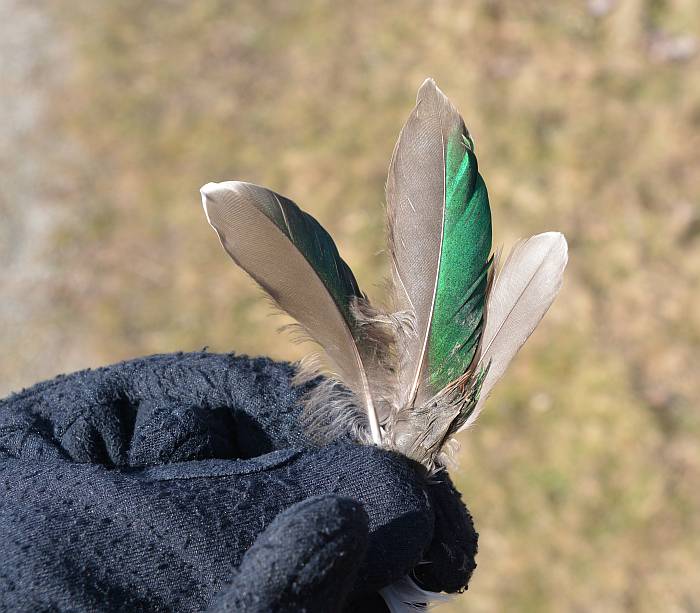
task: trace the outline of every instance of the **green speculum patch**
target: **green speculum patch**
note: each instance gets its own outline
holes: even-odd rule
[[[429,340],[430,383],[437,391],[463,374],[473,359],[481,336],[487,279],[488,261],[491,249],[491,217],[486,186],[478,171],[476,156],[461,130],[448,139],[446,150],[445,177],[445,216],[435,306]]]

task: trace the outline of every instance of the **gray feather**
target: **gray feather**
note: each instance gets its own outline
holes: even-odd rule
[[[496,278],[487,305],[486,323],[483,334],[480,361],[480,367],[488,369],[482,383],[477,404],[461,429],[468,427],[477,418],[494,386],[502,376],[511,361],[542,319],[561,288],[564,270],[568,260],[567,241],[561,233],[547,232],[519,242],[513,248],[502,269]]]
[[[331,260],[331,270],[337,273],[331,279],[319,265],[312,266],[309,250],[318,247],[319,241],[330,241],[328,248],[336,249],[326,232],[309,216],[303,213],[290,201],[267,189],[247,183],[232,181],[218,184],[210,183],[201,189],[203,205],[209,222],[216,231],[226,251],[273,299],[280,307],[300,323],[309,335],[323,347],[331,363],[331,367],[348,388],[352,390],[366,411],[373,439],[379,445],[381,437],[365,366],[351,327],[349,307],[345,308],[335,289],[338,285],[345,287],[356,287],[352,274],[339,257]],[[292,215],[304,229],[312,226],[317,235],[303,254],[299,246],[302,237],[294,237]],[[329,256],[325,250],[317,254],[317,259]],[[353,278],[351,282],[343,284],[348,275]]]

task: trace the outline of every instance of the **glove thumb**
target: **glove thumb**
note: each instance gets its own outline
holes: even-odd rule
[[[368,540],[368,521],[366,513],[359,504],[350,499],[327,495],[311,498],[296,504],[282,512],[259,536],[243,558],[234,578],[220,593],[209,609],[211,613],[273,613],[294,612],[319,613],[341,609],[352,586],[364,557]]]

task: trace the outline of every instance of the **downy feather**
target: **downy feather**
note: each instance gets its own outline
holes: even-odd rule
[[[355,300],[365,300],[352,272],[339,255],[333,240],[314,218],[300,210],[295,203],[265,188],[244,182],[230,182],[206,184],[201,190],[203,204],[209,223],[216,231],[225,250],[273,299],[281,308],[294,318],[325,351],[337,376],[354,394],[366,412],[373,441],[380,445],[381,435],[368,378],[366,362],[376,359],[376,347],[371,347],[372,354],[363,359],[363,348],[355,338],[352,310]]]

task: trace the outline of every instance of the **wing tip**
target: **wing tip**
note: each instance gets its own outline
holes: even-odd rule
[[[218,204],[220,197],[224,196],[228,192],[237,192],[243,187],[251,184],[240,181],[225,181],[220,183],[214,182],[208,182],[200,188],[200,192],[202,204],[207,219],[211,225],[209,206]]]
[[[521,244],[524,244],[532,240],[534,249],[543,249],[543,257],[550,262],[554,269],[552,273],[558,280],[558,287],[560,287],[563,281],[563,275],[569,261],[568,250],[568,243],[564,234],[558,231],[549,231],[533,236]]]
[[[213,182],[209,182],[200,188],[200,194],[202,206],[208,223],[211,225],[211,221],[209,213],[208,204],[212,201],[211,197],[217,190],[219,184]]]
[[[553,246],[560,254],[564,268],[568,262],[568,243],[566,238],[564,234],[557,231],[553,231],[546,234],[550,234]]]
[[[434,79],[429,77],[421,84],[416,97],[416,105],[414,112],[420,117],[427,117],[435,115],[441,116],[451,122],[454,122],[458,128],[462,130],[469,139],[473,141],[456,106],[450,99],[437,85]]]
[[[548,231],[536,235],[530,238],[548,243],[551,251],[555,250],[559,252],[568,259],[568,243],[564,233],[557,231]]]
[[[226,181],[222,182],[208,182],[200,188],[200,192],[203,197],[212,197],[219,193],[227,191],[236,191],[243,186],[251,184],[240,181]]]
[[[423,82],[419,88],[417,93],[416,100],[417,104],[424,100],[432,99],[436,100],[443,99],[447,99],[447,98],[437,85],[435,80],[431,77],[427,77]]]

